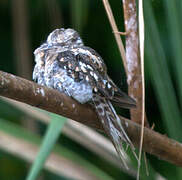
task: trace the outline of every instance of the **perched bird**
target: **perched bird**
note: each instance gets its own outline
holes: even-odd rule
[[[118,106],[124,108],[131,108],[136,106],[135,101],[119,89],[110,78],[107,73],[107,69],[105,63],[101,57],[96,51],[89,47],[85,46],[82,40],[79,35],[75,30],[71,29],[67,29],[61,28],[62,29],[57,29],[50,33],[45,43],[44,43],[38,48],[34,52],[36,62],[33,73],[33,78],[38,84],[50,87],[58,90],[73,98],[82,104],[86,103],[90,103],[95,109],[107,134],[110,138],[116,150],[124,164],[125,165],[124,157],[122,149],[122,145],[123,141],[125,142],[133,148],[134,148],[130,140],[122,126],[119,118],[112,104],[113,103]]]

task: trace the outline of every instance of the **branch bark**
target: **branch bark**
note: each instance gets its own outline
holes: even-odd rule
[[[82,123],[98,130],[103,130],[98,118],[94,110],[88,105],[82,105],[77,102],[64,94],[57,91],[56,90],[41,86],[37,84],[19,77],[0,71],[0,95],[6,97],[23,102],[36,107],[67,117],[73,119],[78,122]],[[145,127],[144,132],[144,139],[143,150],[158,157],[158,158],[172,163],[178,166],[182,166],[182,144],[179,143],[165,136],[151,130]],[[122,117],[120,117],[123,125],[130,138],[135,146],[139,147],[140,137],[140,133],[141,127],[136,123],[126,119]]]
[[[129,0],[127,1],[123,0],[124,21],[125,25],[125,30],[127,34],[126,37],[126,59],[127,71],[126,69],[127,74],[128,90],[129,95],[135,99],[136,99],[137,103],[137,108],[135,109],[131,109],[131,120],[140,124],[141,124],[142,116],[142,102],[143,96],[142,85],[142,81],[141,64],[140,60],[139,43],[138,23],[137,20],[136,0]],[[146,116],[145,117],[145,126],[149,127],[149,125]]]

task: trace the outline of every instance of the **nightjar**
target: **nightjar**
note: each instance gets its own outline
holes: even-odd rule
[[[122,143],[125,142],[133,148],[134,148],[130,140],[122,126],[119,118],[112,104],[112,103],[120,107],[125,108],[131,108],[136,106],[135,101],[119,89],[110,78],[107,74],[107,69],[105,64],[102,58],[96,51],[89,47],[85,46],[82,40],[79,35],[75,30],[71,29],[67,29],[61,28],[62,29],[57,29],[50,33],[45,43],[44,43],[38,48],[34,52],[36,65],[35,65],[33,73],[33,78],[38,84],[50,87],[58,90],[73,98],[82,104],[85,103],[90,103],[95,109],[107,134],[110,138],[114,146],[124,165],[126,165],[124,159],[125,158],[121,150],[122,148]]]

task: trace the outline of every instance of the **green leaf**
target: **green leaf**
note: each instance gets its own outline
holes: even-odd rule
[[[166,12],[166,21],[168,26],[169,32],[171,35],[169,36],[171,44],[171,49],[170,54],[171,52],[174,61],[173,62],[175,63],[172,63],[174,70],[175,77],[177,81],[177,86],[178,90],[177,92],[179,96],[180,105],[182,106],[182,65],[182,60],[181,62],[182,56],[182,42],[181,33],[182,29],[181,24],[181,13],[180,15],[181,10],[179,5],[180,1],[179,2],[177,1],[176,1],[167,0],[163,1]]]
[[[62,117],[52,113],[50,113],[51,119],[50,123],[47,130],[44,138],[43,141],[42,146],[41,144],[40,150],[37,156],[35,161],[32,166],[27,178],[27,180],[35,180],[37,177],[42,168],[43,168],[44,164],[48,157],[51,152],[51,151],[57,140],[61,132],[61,130],[63,126],[67,119],[67,118]]]
[[[150,3],[148,1],[144,3],[147,10],[147,11],[145,15],[146,22],[151,22],[147,24],[146,25],[147,34],[146,37],[146,47],[147,63],[150,67],[151,76],[154,86],[157,97],[158,95],[158,100],[168,133],[169,136],[176,139],[176,140],[180,140],[182,136],[181,125],[182,125],[181,118],[181,114],[178,106],[174,88],[167,64],[166,56],[164,52],[164,50],[161,44],[161,41],[154,16],[151,7]],[[175,124],[174,122],[175,119]]]
[[[165,53],[164,48],[162,45],[161,37],[159,34],[159,32],[152,8],[151,1],[145,1],[145,10],[146,30],[146,57],[148,68],[157,98],[162,117],[163,123],[166,128],[167,135],[179,141],[181,140],[182,134],[181,128],[182,124],[181,119],[181,113],[178,105],[174,87],[173,85],[172,78],[167,62],[167,57]],[[175,179],[182,179],[181,173],[181,169],[174,166],[170,164],[161,162],[157,162],[155,165],[155,169],[169,179],[173,179],[175,173]],[[167,171],[168,168],[171,171]],[[167,1],[164,3],[168,3]],[[175,59],[172,60],[175,61]]]

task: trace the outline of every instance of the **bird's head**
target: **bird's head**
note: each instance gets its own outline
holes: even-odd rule
[[[47,39],[47,43],[51,46],[51,45],[55,46],[54,45],[60,46],[58,45],[62,46],[73,47],[77,47],[83,45],[82,39],[80,38],[79,34],[75,30],[68,28],[69,29],[59,28],[61,29],[56,29],[52,32],[49,35]]]

